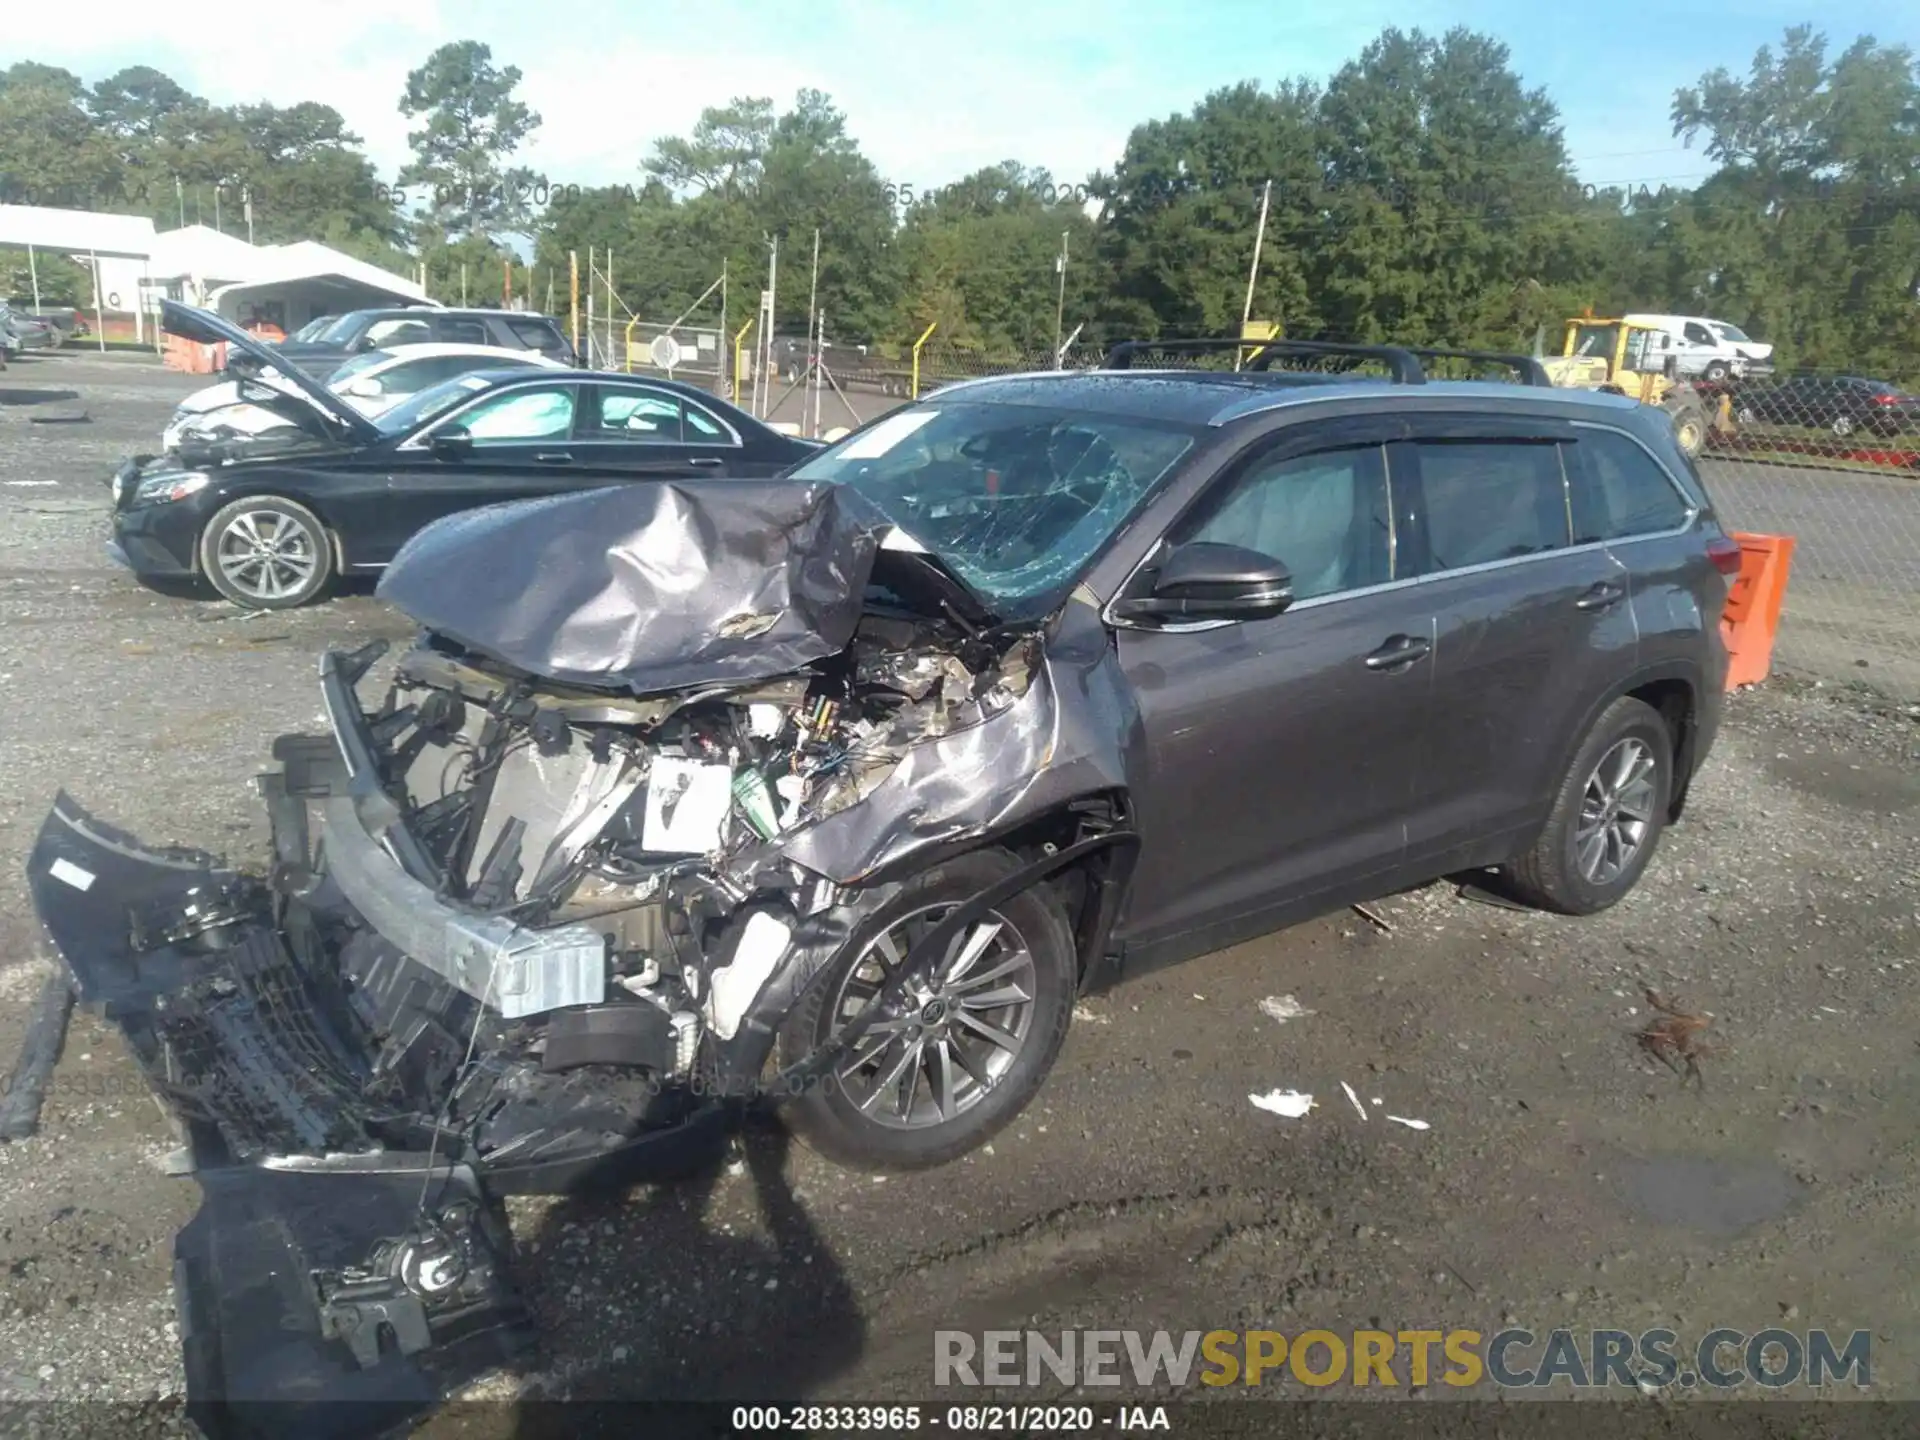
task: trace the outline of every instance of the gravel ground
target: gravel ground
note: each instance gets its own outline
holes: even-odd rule
[[[1872,1330],[1874,1393],[1920,1399],[1910,1258],[1920,1237],[1913,1116],[1920,1107],[1920,709],[1821,681],[1783,677],[1732,699],[1720,747],[1640,890],[1608,915],[1579,922],[1471,904],[1442,885],[1379,902],[1388,932],[1349,912],[1148,977],[1083,1005],[1056,1073],[1031,1111],[989,1148],[937,1173],[885,1180],[836,1170],[769,1135],[705,1180],[666,1192],[514,1205],[522,1275],[547,1337],[533,1369],[481,1385],[480,1396],[926,1399],[935,1328],[1347,1328],[1671,1325],[1687,1342],[1712,1327]],[[145,838],[258,857],[267,831],[248,784],[273,734],[319,721],[313,664],[326,644],[408,634],[407,624],[363,593],[284,617],[240,618],[224,605],[145,592],[104,558],[105,476],[195,383],[139,361],[65,357],[21,363],[0,379],[0,1052],[11,1056],[44,971],[20,866],[56,789]],[[0,1397],[163,1399],[181,1386],[168,1278],[171,1234],[193,1211],[195,1187],[160,1170],[174,1139],[112,1031],[77,1015],[37,1138],[0,1150]],[[1712,1015],[1702,1089],[1686,1088],[1636,1047],[1648,984]],[[1301,1120],[1258,1111],[1247,1097],[1278,1087],[1312,1092],[1318,1104]],[[433,1422],[428,1433],[477,1433],[469,1415]],[[1260,1005],[1282,996],[1306,1013],[1276,1021]],[[90,424],[32,424],[86,411]]]

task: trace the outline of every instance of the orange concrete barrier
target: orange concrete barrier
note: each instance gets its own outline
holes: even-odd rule
[[[195,343],[173,334],[167,334],[162,362],[169,368],[192,374],[211,374],[225,368],[225,343],[208,345]]]
[[[1781,616],[1795,538],[1790,536],[1736,533],[1731,536],[1741,546],[1742,566],[1731,586],[1721,621],[1722,636],[1730,655],[1726,689],[1762,682],[1769,673],[1775,638]]]

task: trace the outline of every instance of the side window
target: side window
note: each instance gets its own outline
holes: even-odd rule
[[[733,444],[733,436],[722,424],[711,415],[692,404],[683,404],[684,438],[691,443]]]
[[[619,439],[630,443],[639,442],[679,443],[683,438],[683,408],[679,398],[652,391],[601,387],[598,425],[583,438]]]
[[[506,323],[513,336],[524,347],[546,353],[557,354],[565,350],[561,337],[551,325],[525,319],[509,318]]]
[[[1434,570],[1450,570],[1565,548],[1570,532],[1566,487],[1557,443],[1518,441],[1422,441],[1418,445],[1429,555]]]
[[[431,330],[425,321],[413,318],[392,318],[374,322],[366,332],[365,339],[376,346],[389,348],[393,346],[430,342],[432,338]]]
[[[1390,507],[1383,451],[1376,445],[1256,462],[1228,482],[1195,522],[1181,526],[1177,543],[1206,542],[1237,545],[1283,562],[1290,572],[1297,601],[1386,582],[1391,576]]]
[[[478,445],[515,443],[569,437],[576,403],[571,385],[520,389],[481,401],[454,418],[452,423],[466,430]]]
[[[1652,456],[1629,437],[1613,431],[1584,431],[1577,447],[1584,464],[1583,491],[1575,497],[1576,539],[1579,543],[1654,534],[1677,529],[1685,520],[1690,506]]]
[[[437,321],[439,338],[446,343],[486,345],[493,343],[485,325],[480,319],[444,317]]]
[[[1697,323],[1690,322],[1685,325],[1684,331],[1685,337],[1689,343],[1711,346],[1717,346],[1716,337],[1704,326]]]

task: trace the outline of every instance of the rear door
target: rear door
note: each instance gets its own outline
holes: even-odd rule
[[[1420,586],[1406,583],[1394,512],[1400,477],[1389,467],[1387,440],[1401,425],[1389,416],[1290,428],[1233,464],[1187,509],[1122,594],[1150,584],[1152,565],[1168,546],[1203,540],[1238,545],[1283,561],[1293,576],[1296,601],[1279,616],[1251,621],[1174,624],[1114,620],[1119,660],[1142,713],[1146,739],[1146,772],[1133,792],[1144,845],[1124,927],[1128,942],[1171,959],[1262,932],[1312,897],[1393,868],[1403,855],[1405,817],[1426,728],[1433,622]]]
[[[738,432],[721,416],[676,391],[642,382],[598,381],[582,384],[583,402],[575,452],[578,461],[621,477],[682,479],[759,477],[773,474],[778,466],[748,453]]]
[[[1672,661],[1698,668],[1702,637],[1718,625],[1726,584],[1709,559],[1695,525],[1698,509],[1678,479],[1645,443],[1624,429],[1583,422],[1574,426],[1578,439],[1566,451],[1575,542],[1580,545],[1603,543],[1625,570],[1638,647],[1637,667]]]
[[[1582,726],[1596,692],[1633,668],[1636,639],[1626,571],[1601,542],[1574,543],[1565,448],[1576,438],[1573,426],[1542,419],[1431,415],[1419,418],[1397,468],[1414,486],[1413,562],[1425,577],[1420,586],[1435,615],[1432,721],[1410,822],[1409,858],[1425,860],[1484,845],[1537,824],[1544,815],[1571,733]]]

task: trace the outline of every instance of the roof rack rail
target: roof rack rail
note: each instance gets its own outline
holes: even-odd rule
[[[1409,347],[1413,354],[1424,359],[1460,359],[1500,364],[1515,370],[1522,383],[1536,387],[1555,388],[1547,370],[1538,358],[1515,353],[1484,351],[1438,347]]]
[[[1135,355],[1157,351],[1172,352],[1186,351],[1201,352],[1250,348],[1261,352],[1247,367],[1257,371],[1267,370],[1275,356],[1338,356],[1379,360],[1387,365],[1396,384],[1423,385],[1427,378],[1414,352],[1403,347],[1292,340],[1220,339],[1139,340],[1118,343],[1107,352],[1101,367],[1107,369],[1128,369]]]

